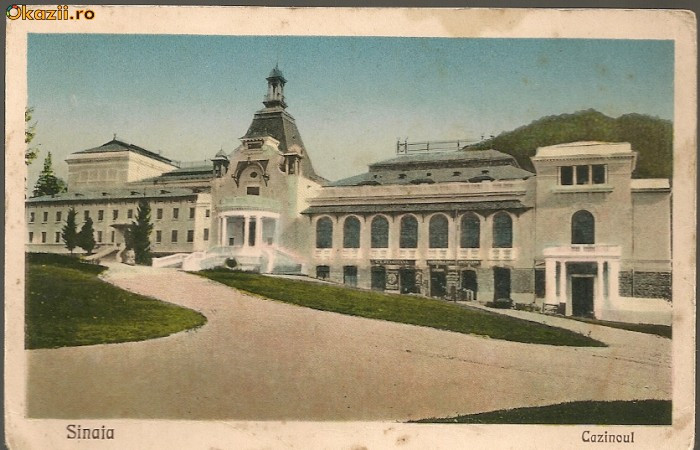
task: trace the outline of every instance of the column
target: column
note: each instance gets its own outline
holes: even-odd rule
[[[263,219],[261,215],[259,215],[254,219],[256,219],[255,238],[255,247],[261,247],[262,243]]]
[[[227,223],[227,220],[225,216],[221,216],[219,219],[220,244],[220,245],[225,247],[226,243],[227,231],[226,227]]]
[[[611,304],[615,302],[619,297],[619,278],[620,260],[611,260],[608,262],[609,274],[609,293],[608,300]]]
[[[597,269],[596,292],[594,298],[594,314],[597,319],[600,319],[602,316],[602,310],[604,299],[604,291],[603,287],[604,281],[603,260],[597,260]]]
[[[447,294],[450,299],[454,301],[459,299],[458,295],[459,287],[460,271],[460,267],[455,265],[447,265],[446,282]]]
[[[249,229],[250,217],[247,213],[245,216],[244,214],[244,225],[243,230],[242,243],[243,247],[247,247],[248,245],[248,239]]]
[[[545,303],[550,305],[554,305],[558,306],[558,302],[556,294],[556,267],[557,261],[551,258],[545,258]]]
[[[560,291],[559,301],[560,303],[565,302],[566,304],[565,314],[568,316],[572,315],[572,306],[571,302],[568,297],[567,292],[567,276],[566,263],[563,259],[559,262],[560,266],[559,293]]]
[[[457,259],[459,253],[460,245],[461,225],[459,217],[454,213],[449,219],[451,223],[450,225],[450,229],[452,236],[452,238],[449,243],[449,250],[448,259]]]
[[[480,234],[480,238],[481,260],[489,260],[493,242],[492,241],[493,232],[492,234],[492,221],[493,213],[485,216],[483,221],[481,221]]]
[[[358,250],[358,258],[362,259],[370,257],[371,249],[371,218],[365,215],[361,217],[360,238],[360,247]]]
[[[389,223],[389,238],[388,259],[398,259],[400,248],[400,216],[395,214],[391,216]]]

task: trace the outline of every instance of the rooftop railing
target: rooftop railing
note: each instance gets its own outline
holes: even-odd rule
[[[468,138],[455,140],[439,141],[409,142],[397,140],[396,147],[396,155],[405,155],[417,153],[422,153],[434,151],[438,152],[443,151],[456,151],[467,145],[475,143],[479,141],[471,138]]]

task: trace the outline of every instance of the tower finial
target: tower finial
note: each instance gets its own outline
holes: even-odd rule
[[[113,140],[116,140],[117,136],[117,134],[115,133],[113,133]]]

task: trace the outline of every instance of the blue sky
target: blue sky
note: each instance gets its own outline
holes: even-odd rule
[[[332,180],[362,172],[367,164],[394,155],[396,139],[440,140],[489,136],[521,126],[544,116],[593,108],[613,117],[632,112],[673,119],[673,41],[633,40],[507,39],[329,37],[258,37],[218,36],[29,34],[28,47],[28,104],[34,107],[40,158],[30,169],[29,182],[32,186],[47,150],[52,152],[58,175],[66,177],[65,157],[70,153],[104,144],[116,133],[119,138],[178,160],[200,160],[212,156],[221,148],[232,152],[245,132],[266,91],[265,78],[277,62],[288,81],[284,93],[318,173]]]

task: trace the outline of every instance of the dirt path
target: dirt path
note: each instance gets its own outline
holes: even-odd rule
[[[122,266],[108,270],[105,278],[119,287],[198,310],[207,316],[209,322],[201,329],[143,342],[27,351],[29,370],[28,416],[50,418],[132,418],[278,420],[404,420],[458,415],[512,407],[543,405],[576,400],[671,398],[671,341],[660,337],[559,319],[562,323],[611,344],[609,348],[570,348],[516,343],[313,310],[250,296],[206,279],[170,269],[134,268]]]

